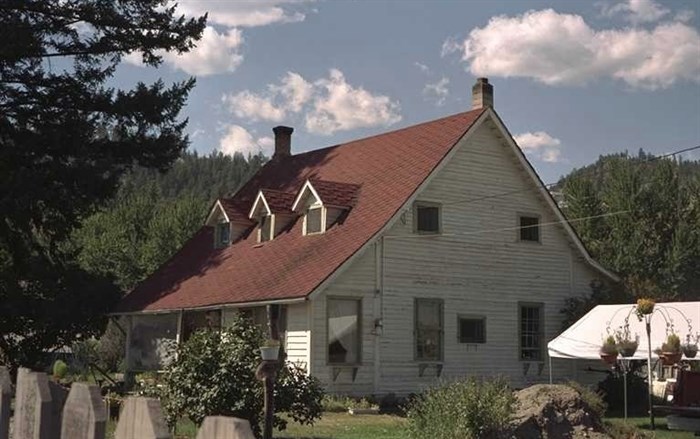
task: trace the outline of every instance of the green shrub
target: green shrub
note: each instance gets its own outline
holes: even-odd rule
[[[482,380],[471,378],[446,383],[431,389],[416,398],[408,410],[408,436],[413,439],[482,439],[508,437],[511,419],[515,411],[516,399],[506,381],[502,379]]]
[[[353,401],[352,399],[346,396],[338,395],[324,395],[322,402],[322,407],[323,411],[328,412],[346,412],[348,408],[352,407]]]
[[[173,426],[181,416],[186,416],[199,426],[205,417],[211,415],[233,416],[249,420],[253,431],[259,436],[261,430],[260,425],[263,415],[263,385],[255,376],[256,368],[260,363],[259,348],[265,339],[259,329],[241,316],[233,319],[230,327],[219,332],[211,331],[199,331],[178,348],[177,359],[170,364],[161,378],[161,398],[168,423]],[[322,389],[317,379],[310,377],[296,365],[286,364],[279,372],[275,390],[275,427],[281,430],[286,428],[287,421],[280,414],[300,423],[311,424],[321,416]]]
[[[60,380],[61,379],[65,378],[68,372],[68,365],[63,361],[59,359],[54,362],[52,370],[52,373],[55,378]]]
[[[606,413],[607,405],[603,398],[603,395],[599,392],[597,392],[586,386],[574,381],[570,381],[566,384],[576,390],[581,395],[581,399],[586,403],[597,418],[602,419]]]

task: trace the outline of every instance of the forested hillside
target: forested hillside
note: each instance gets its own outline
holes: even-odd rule
[[[592,298],[570,302],[568,311],[574,315],[586,310],[594,303],[629,301],[641,296],[648,296],[663,300],[697,300],[700,296],[700,162],[675,160],[670,158],[658,159],[641,151],[636,157],[623,154],[602,156],[593,164],[573,172],[562,179],[559,189],[563,192],[563,206],[565,213],[593,256],[605,266],[624,278],[620,288],[597,290]],[[593,217],[582,221],[575,219]]]
[[[156,269],[181,247],[188,238],[200,227],[213,202],[217,197],[234,192],[258,170],[267,159],[261,155],[245,157],[240,154],[228,156],[219,153],[203,156],[193,153],[186,153],[165,173],[139,167],[124,177],[117,196],[108,206],[84,220],[81,227],[74,235],[74,242],[77,247],[79,263],[88,271],[113,277],[120,288],[125,292]]]

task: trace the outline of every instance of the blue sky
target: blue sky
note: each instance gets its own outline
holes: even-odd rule
[[[197,76],[197,88],[191,93],[185,113],[193,148],[204,154],[216,149],[225,152],[271,151],[273,125],[294,126],[293,153],[322,147],[468,110],[472,85],[477,76],[487,76],[495,88],[495,108],[545,181],[550,183],[573,168],[595,161],[600,154],[641,148],[659,154],[700,144],[700,2],[639,0],[599,1],[346,1],[264,0],[249,2],[183,0],[179,11],[190,16],[209,11],[209,26],[195,51],[180,57],[169,53],[159,69],[141,67],[136,55],[128,57],[118,71],[116,83],[126,87],[138,80],[151,81],[161,77],[167,82]],[[698,159],[700,154],[689,153],[685,158]]]

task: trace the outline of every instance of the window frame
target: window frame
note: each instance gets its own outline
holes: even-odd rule
[[[519,212],[516,219],[517,222],[516,237],[517,242],[537,244],[542,244],[541,222],[541,215],[531,213],[527,213]],[[522,224],[523,218],[527,218],[536,219],[537,221],[536,231],[537,235],[537,240],[523,239],[522,234],[525,228]],[[527,226],[528,228],[532,228],[532,226]]]
[[[264,215],[259,217],[257,231],[258,243],[262,244],[266,242],[274,240],[274,225],[275,221],[274,214]],[[262,234],[263,224],[269,227],[269,238],[265,240],[262,240]],[[267,218],[267,220],[263,221],[263,218]]]
[[[472,315],[458,314],[457,317],[457,340],[459,344],[487,344],[487,320],[486,316],[482,315]],[[483,341],[463,341],[462,337],[461,324],[462,320],[477,320],[482,322],[483,326]]]
[[[543,362],[545,358],[544,352],[545,342],[544,344],[545,336],[545,304],[542,302],[518,302],[518,318],[517,322],[518,328],[518,356],[520,361],[527,362]],[[523,349],[533,350],[536,348],[527,347],[526,349],[523,345],[523,329],[522,325],[523,313],[524,308],[539,308],[539,330],[537,334],[539,338],[538,358],[534,359],[523,357]]]
[[[415,234],[426,235],[438,235],[442,234],[443,230],[442,221],[442,204],[437,202],[427,201],[416,201],[413,205],[413,231]],[[421,208],[437,208],[437,213],[438,217],[437,219],[438,227],[437,231],[433,231],[419,230],[418,225],[418,210]]]
[[[221,248],[229,246],[231,243],[231,223],[224,221],[220,221],[215,226],[215,248]],[[229,230],[228,231],[228,239],[225,241],[222,240],[222,235],[221,231],[225,229]]]
[[[326,327],[326,339],[325,346],[326,366],[360,366],[362,363],[362,338],[362,322],[363,298],[354,296],[328,296],[326,299],[326,311],[325,315]],[[332,362],[330,358],[329,348],[330,344],[330,321],[329,313],[330,303],[328,303],[333,300],[351,300],[356,302],[357,308],[357,360],[354,362]]]
[[[444,308],[444,299],[428,298],[414,298],[414,331],[413,341],[414,361],[422,363],[440,363],[444,362],[445,327]],[[418,324],[418,305],[420,302],[433,303],[439,304],[439,316],[440,320],[439,331],[440,340],[439,344],[438,357],[437,359],[420,358],[418,354],[418,335],[419,331]]]
[[[326,231],[326,220],[327,214],[325,206],[321,205],[310,205],[306,210],[303,220],[303,236],[321,234]],[[307,228],[307,219],[308,213],[312,210],[320,210],[320,230],[313,232],[309,232]]]

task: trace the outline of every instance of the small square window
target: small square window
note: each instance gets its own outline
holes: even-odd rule
[[[520,216],[519,221],[519,233],[520,241],[540,242],[540,220],[538,217],[528,216]]]
[[[308,210],[305,216],[306,225],[305,234],[321,233],[323,231],[322,224],[322,211],[323,207],[318,208],[312,208]]]
[[[466,343],[475,344],[480,343],[486,343],[485,328],[485,318],[481,317],[459,317],[458,323],[459,335],[459,343]]]
[[[417,233],[432,234],[436,234],[440,233],[440,206],[435,204],[415,204],[415,229]]]

